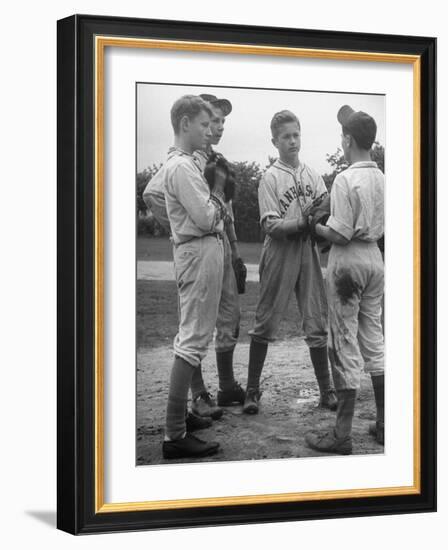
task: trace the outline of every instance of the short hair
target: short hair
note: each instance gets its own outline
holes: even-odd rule
[[[279,129],[282,125],[288,123],[293,122],[297,123],[301,130],[300,122],[297,116],[292,112],[288,110],[282,110],[282,111],[275,113],[271,121],[270,125],[272,137],[275,138],[277,137]]]
[[[355,112],[350,106],[345,105],[338,110],[337,118],[341,125],[343,134],[352,136],[359,147],[364,150],[370,150],[375,140],[377,131],[377,126],[374,118],[362,111]]]
[[[171,122],[175,133],[178,134],[180,127],[180,122],[184,116],[187,116],[190,120],[196,118],[203,110],[210,116],[212,116],[212,112],[205,101],[198,96],[192,95],[185,95],[176,100],[171,109]]]

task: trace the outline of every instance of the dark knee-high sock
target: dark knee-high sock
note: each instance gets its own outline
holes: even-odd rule
[[[201,394],[207,391],[203,380],[202,371],[202,365],[197,366],[199,367],[195,367],[192,378],[191,383],[191,390],[193,399],[194,399]]]
[[[219,384],[220,389],[223,391],[230,389],[233,387],[235,381],[234,377],[233,364],[233,357],[234,349],[223,352],[216,352],[217,370],[218,370]]]
[[[310,355],[314,370],[321,394],[327,391],[331,388],[329,367],[328,360],[328,355],[327,346],[317,348],[309,348]]]
[[[196,368],[186,361],[176,355],[174,361],[171,373],[166,416],[166,435],[169,439],[174,440],[182,438],[186,432],[185,415],[185,411],[187,404],[188,394],[194,369]]]
[[[372,384],[374,392],[377,412],[377,422],[384,422],[384,374],[380,375],[371,375]]]
[[[248,374],[247,388],[255,389],[259,389],[260,378],[267,352],[268,344],[257,341],[252,338],[251,340],[249,361]]]
[[[354,414],[356,399],[356,390],[337,390],[338,403],[337,414],[335,431],[338,438],[350,437],[352,430],[352,425]]]

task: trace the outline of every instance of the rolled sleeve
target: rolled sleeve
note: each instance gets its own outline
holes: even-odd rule
[[[275,186],[275,180],[271,174],[267,173],[262,177],[259,188],[258,193],[260,216],[260,222],[263,226],[263,221],[268,217],[281,219],[281,215],[278,198],[274,188]]]
[[[338,176],[334,181],[331,192],[331,203],[330,216],[326,225],[344,237],[348,240],[352,239],[354,232],[354,216],[351,203],[350,203],[346,187],[344,177]]]

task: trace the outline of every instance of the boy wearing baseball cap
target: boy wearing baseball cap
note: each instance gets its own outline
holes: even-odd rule
[[[370,432],[380,444],[384,444],[384,345],[381,321],[382,301],[384,290],[384,265],[377,241],[384,235],[384,176],[370,156],[370,151],[376,136],[376,123],[372,117],[361,111],[356,112],[346,104],[338,111],[337,118],[342,127],[341,142],[345,157],[350,166],[336,177],[331,190],[331,214],[326,225],[316,224],[316,233],[333,244],[330,251],[327,270],[327,282],[329,309],[329,349],[332,360],[333,377],[338,397],[336,425],[330,432],[310,432],[306,437],[307,444],[315,450],[339,454],[352,454],[352,423],[357,392],[359,388],[362,368],[371,375],[377,410],[376,422],[370,426]]]

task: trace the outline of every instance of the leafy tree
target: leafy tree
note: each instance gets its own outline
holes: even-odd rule
[[[329,192],[334,180],[337,175],[348,167],[348,164],[345,160],[342,150],[338,148],[335,153],[326,155],[327,161],[333,169],[332,172],[323,174],[323,178]],[[374,142],[371,152],[372,160],[378,164],[378,168],[384,173],[385,159],[385,150],[383,146],[377,142]]]
[[[260,181],[263,171],[257,162],[236,162],[232,164],[235,173],[236,183],[236,195],[233,204],[236,234],[239,240],[252,242],[261,240],[261,234],[259,222],[258,189]]]
[[[141,172],[137,173],[136,178],[136,183],[137,197],[136,204],[137,212],[137,216],[144,216],[148,214],[148,209],[144,201],[142,196],[145,189],[148,183],[154,175],[155,175],[162,165],[162,164],[157,165],[153,164],[152,166],[148,167]]]

